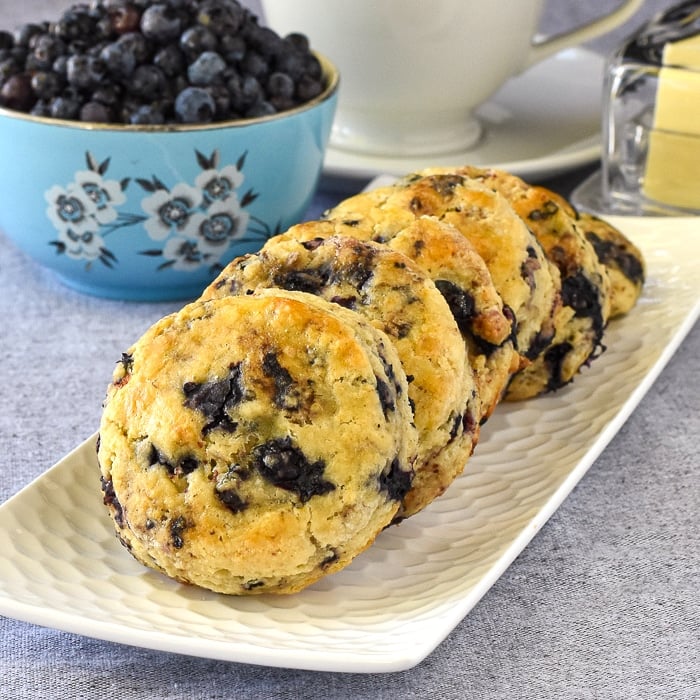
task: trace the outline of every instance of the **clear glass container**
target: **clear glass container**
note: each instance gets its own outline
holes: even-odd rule
[[[685,1],[660,14],[640,30],[608,59],[604,84],[602,126],[602,170],[579,188],[572,197],[575,206],[589,211],[636,215],[700,215],[700,0]]]

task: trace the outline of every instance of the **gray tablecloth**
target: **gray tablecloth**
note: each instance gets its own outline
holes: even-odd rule
[[[0,617],[0,698],[108,698],[112,700],[202,698],[578,698],[700,698],[700,663],[698,659],[700,620],[698,441],[700,437],[700,330],[696,326],[625,425],[557,512],[481,601],[430,657],[410,671],[388,674],[339,674],[261,667],[182,656],[96,640]],[[181,305],[121,303],[84,296],[65,288],[50,274],[26,259],[0,232],[0,503],[6,500],[96,430],[105,385],[122,350],[156,319]],[[0,16],[5,26],[27,16],[50,16],[61,3],[0,1]],[[549,4],[548,25],[563,26],[575,15],[606,4],[562,2]],[[309,214],[310,218],[343,194],[321,190]],[[565,192],[586,174],[580,170],[549,183]],[[595,43],[602,50],[615,42],[615,36]],[[647,3],[643,16],[666,3]],[[364,183],[348,183],[349,191]]]

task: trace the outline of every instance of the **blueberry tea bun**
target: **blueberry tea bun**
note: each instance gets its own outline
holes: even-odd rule
[[[576,214],[578,224],[593,247],[601,263],[606,269],[611,282],[610,297],[610,319],[625,314],[633,308],[641,295],[645,279],[645,261],[642,253],[621,231],[606,221],[589,213]]]
[[[413,483],[403,499],[397,518],[401,519],[415,514],[443,493],[465,466],[479,437],[478,401],[474,379],[462,337],[446,301],[431,279],[406,256],[385,246],[344,236],[313,236],[314,232],[331,232],[329,222],[310,222],[303,227],[308,235],[305,240],[282,236],[269,240],[259,253],[247,255],[232,261],[202,295],[203,299],[232,295],[249,295],[265,288],[280,288],[313,294],[361,315],[386,334],[395,348],[408,379],[408,394],[418,435],[418,452]]]
[[[230,594],[293,593],[352,562],[394,518],[412,480],[417,441],[408,396],[408,382],[392,343],[363,317],[313,295],[265,289],[254,296],[233,296],[195,302],[154,324],[121,358],[107,392],[100,428],[98,452],[104,499],[120,540],[138,561],[179,581]]]
[[[354,223],[356,229],[383,229],[386,235],[402,230],[411,222],[424,217],[431,217],[451,226],[467,239],[484,262],[504,306],[513,317],[515,330],[513,336],[523,367],[534,361],[549,344],[554,336],[554,317],[560,305],[560,275],[556,267],[548,261],[537,239],[501,194],[466,176],[456,173],[417,174],[407,175],[394,184],[365,192],[345,200],[325,214],[326,218]]]
[[[322,236],[344,235],[364,240],[373,240],[410,258],[434,283],[448,304],[465,343],[469,362],[475,381],[478,405],[475,412],[480,425],[488,419],[501,399],[512,373],[519,368],[519,358],[514,344],[515,321],[513,314],[503,303],[495,288],[486,264],[473,246],[452,226],[433,217],[408,218],[403,228],[396,226],[393,219],[381,220],[368,227],[367,219],[350,217],[300,223],[272,240],[293,239],[307,241]]]
[[[581,368],[597,356],[601,348],[604,329],[610,316],[611,287],[607,271],[600,261],[594,248],[578,225],[567,202],[558,195],[544,187],[531,185],[519,177],[501,170],[466,166],[452,171],[474,179],[503,195],[536,237],[547,257],[559,270],[561,281],[561,304],[555,316],[555,336],[545,350],[510,383],[507,398],[514,400],[527,398],[558,389],[573,380]],[[436,169],[429,169],[426,173],[435,173]]]

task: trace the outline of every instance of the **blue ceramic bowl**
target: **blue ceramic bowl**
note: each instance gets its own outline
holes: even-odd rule
[[[25,253],[57,274],[68,285],[86,293],[118,299],[148,301],[195,298],[230,259],[259,249],[267,238],[301,220],[318,184],[337,100],[338,75],[336,69],[321,56],[327,87],[312,103],[270,117],[196,126],[117,126],[53,120],[0,109],[0,229]]]

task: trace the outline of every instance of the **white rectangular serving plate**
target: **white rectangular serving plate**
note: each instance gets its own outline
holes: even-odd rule
[[[475,605],[554,512],[626,420],[694,324],[700,312],[700,219],[609,218],[643,250],[647,264],[647,281],[642,298],[626,317],[611,322],[604,339],[607,350],[570,385],[553,394],[514,404],[501,404],[483,430],[481,441],[466,468],[447,493],[415,517],[384,531],[370,548],[345,569],[292,596],[230,597],[179,584],[139,565],[118,542],[102,502],[93,436],[0,507],[0,530],[6,535],[0,558],[0,614],[41,625],[126,644],[208,658],[281,667],[344,672],[390,672],[411,668],[432,652]]]

